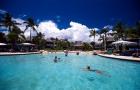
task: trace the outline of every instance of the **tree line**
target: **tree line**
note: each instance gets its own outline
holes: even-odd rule
[[[46,41],[43,34],[37,30],[38,25],[34,20],[34,19],[30,17],[25,20],[26,21],[22,23],[18,23],[14,20],[13,19],[12,15],[7,12],[0,18],[0,27],[5,27],[7,31],[8,29],[8,34],[6,34],[2,32],[0,32],[0,42],[7,43],[12,43],[10,44],[14,45],[18,43],[28,42],[36,44],[41,49],[45,48]],[[115,26],[114,24],[112,31],[114,31],[114,33],[112,33],[113,38],[117,41],[118,40],[121,38],[121,39],[126,40],[126,38],[140,38],[140,21],[137,21],[135,25],[130,27],[131,26],[125,26],[122,22],[118,22]],[[100,39],[103,40],[104,46],[105,50],[106,49],[107,43],[107,33],[108,33],[110,29],[108,28],[104,28],[97,31],[94,30],[94,29],[90,31],[90,33],[89,37],[93,36],[94,38],[93,42],[95,43],[95,38],[97,34],[100,35]],[[67,48],[71,49],[71,47],[74,43],[67,40],[59,40],[56,38],[55,42],[57,45],[56,49],[62,49]],[[95,47],[94,46],[94,45],[91,43],[92,44],[86,43],[87,42],[83,43],[84,48],[82,49],[87,50],[87,49],[90,50]],[[27,30],[30,30],[30,33],[29,40],[26,38],[24,34]],[[18,25],[22,25],[22,24],[26,25],[26,26],[25,30],[21,30],[18,26]],[[34,31],[36,32],[36,36],[32,36],[31,32]],[[93,47],[91,47],[91,44],[93,45]]]
[[[121,40],[134,39],[139,39],[140,37],[140,21],[137,21],[135,25],[133,26],[126,26],[121,22],[116,23],[116,25],[114,25],[112,29],[112,33],[109,34],[113,37],[114,41],[120,40],[121,38]],[[106,50],[107,46],[107,40],[108,38],[107,37],[109,33],[107,33],[111,30],[110,29],[109,27],[105,27],[107,28],[103,28],[98,31],[95,31],[94,29],[90,31],[90,37],[93,36],[94,38],[93,42],[95,42],[95,38],[97,34],[100,35],[100,40],[102,40],[104,45],[104,50]]]

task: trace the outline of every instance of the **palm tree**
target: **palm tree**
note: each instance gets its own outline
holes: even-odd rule
[[[46,40],[44,38],[44,33],[43,35],[40,31],[37,35],[38,36],[33,37],[33,40],[32,40],[34,44],[38,45],[38,48],[41,49],[45,48]]]
[[[127,38],[138,38],[139,37],[137,33],[138,33],[136,29],[131,27],[127,27],[124,32],[125,36],[125,40]]]
[[[32,41],[31,36],[32,38],[31,31],[32,30],[36,32],[37,35],[38,33],[35,27],[35,26],[38,27],[38,26],[34,21],[32,18],[28,18],[26,22],[23,22],[27,24],[25,30],[24,31],[25,33],[27,29],[30,28],[31,28],[30,31],[30,41]]]
[[[100,35],[102,34],[104,35],[100,37],[103,39],[104,46],[104,50],[106,50],[107,46],[106,44],[107,40],[107,32],[110,30],[107,28],[103,28],[102,30],[101,28]]]
[[[44,33],[43,35],[40,31],[37,36],[39,37],[37,38],[43,39],[44,37]]]
[[[121,39],[119,38],[123,39],[124,33],[124,27],[122,23],[121,22],[117,23],[113,28],[113,31],[116,31],[117,33],[118,39]]]
[[[18,49],[19,51],[19,47],[17,47],[17,43],[20,42],[24,42],[25,41],[25,37],[23,32],[21,31],[19,27],[15,26],[13,26],[12,31],[8,33],[7,38],[8,38],[8,42],[10,42],[12,46],[13,51],[14,50]]]
[[[94,41],[91,43],[93,47],[94,50],[95,46],[95,39],[96,33],[95,29],[91,30],[90,33],[89,37],[95,36],[94,37]]]
[[[34,43],[39,44],[40,43],[43,38],[44,40],[44,33],[43,35],[40,31],[37,35],[38,36],[33,37],[33,42],[36,42]]]
[[[0,32],[0,42],[6,42],[6,35],[4,33]]]
[[[12,20],[12,16],[8,13],[5,13],[4,17],[2,18],[0,22],[0,26],[4,26],[4,27],[8,28],[9,32],[11,32],[13,27],[16,25],[20,25],[20,23],[15,22],[17,21]]]
[[[9,42],[14,43],[21,42],[25,41],[25,37],[23,31],[21,31],[19,27],[15,26],[12,28],[12,31],[8,33],[7,37],[8,37]]]
[[[84,44],[83,42],[83,50],[86,51],[92,50],[92,46],[90,44],[85,42]]]
[[[21,30],[18,26],[14,26],[12,30],[12,32],[17,34],[18,38],[16,39],[20,42],[24,42],[26,39],[24,35],[24,32],[22,31]]]
[[[140,37],[140,21],[137,21],[136,24],[135,28],[136,28],[137,35]]]
[[[96,32],[94,28],[93,30],[90,31],[90,33],[89,37],[94,36],[94,43],[95,41]]]

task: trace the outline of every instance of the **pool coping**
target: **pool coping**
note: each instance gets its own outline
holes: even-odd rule
[[[20,55],[25,55],[36,54],[40,54],[40,52],[0,52],[0,56],[7,56]]]
[[[104,54],[97,54],[100,56],[108,58],[117,59],[121,60],[134,61],[140,62],[140,58],[138,58],[130,56],[118,56],[114,55],[110,54],[112,55]]]

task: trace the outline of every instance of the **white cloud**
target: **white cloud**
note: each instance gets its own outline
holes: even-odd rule
[[[26,17],[28,15],[25,14],[21,17]]]
[[[104,28],[108,28],[110,30],[114,29],[113,28],[113,26],[111,25],[107,25],[105,26],[104,27]]]
[[[57,27],[57,25],[51,21],[43,21],[45,22],[40,22],[38,28],[40,33],[41,31],[44,35],[45,33],[45,38],[46,38],[49,37],[47,38],[51,37],[55,38],[59,36],[58,35],[60,31]]]
[[[49,38],[54,37],[52,38],[67,39],[70,41],[78,41],[89,42],[93,41],[93,37],[89,37],[90,33],[90,30],[95,29],[97,31],[100,29],[96,28],[91,28],[93,29],[86,27],[88,26],[75,22],[71,21],[70,23],[70,27],[66,28],[67,29],[62,29],[60,30],[57,26],[57,24],[50,20],[48,21],[43,21],[39,23],[39,27],[37,28],[38,32],[42,32],[44,34],[46,39]],[[24,20],[20,18],[11,18],[14,20],[18,23],[21,23],[21,25],[16,25],[23,31],[24,31],[26,27],[25,20]],[[29,37],[30,35],[30,31],[31,27],[30,29],[29,27],[25,33],[25,37]],[[6,11],[0,9],[0,14],[2,14],[6,13]],[[59,22],[61,17],[59,16],[60,15],[56,16],[56,18],[58,21]],[[99,35],[96,35],[95,41],[97,41],[99,37]],[[32,32],[32,36],[35,36],[36,35],[35,32]],[[26,17],[26,15],[21,16],[24,17]],[[38,18],[38,22],[40,21]]]
[[[8,33],[8,31],[6,27],[2,26],[0,28],[0,32],[2,32],[7,35]]]
[[[53,21],[45,21],[40,23],[39,24],[39,28],[38,28],[40,32],[42,32],[45,36],[45,38],[50,38],[50,37],[62,39],[68,39],[70,41],[76,41],[91,42],[93,39],[93,37],[89,37],[90,33],[90,31],[91,29],[86,26],[76,22],[71,21],[70,23],[70,27],[69,27],[65,29],[60,30],[57,26]],[[96,37],[96,42],[98,39],[98,34]],[[96,30],[98,30],[97,27]]]
[[[92,30],[99,31],[101,29],[97,28],[91,28],[93,29],[89,29]]]
[[[93,29],[86,27],[88,26],[75,22],[71,21],[70,23],[70,27],[69,27],[65,29],[59,29],[57,26],[57,24],[50,20],[46,21],[44,21],[40,22],[38,27],[37,30],[45,35],[45,39],[53,37],[53,38],[64,39],[68,39],[70,41],[78,41],[89,42],[93,41],[93,37],[89,37],[90,33],[90,30],[95,29],[97,31],[100,29],[96,28],[91,28]],[[26,27],[25,20],[18,18],[13,18],[13,21],[14,19],[17,23],[21,23],[21,25],[16,25],[23,31],[24,31]],[[28,28],[28,29],[25,33],[25,35],[28,39],[30,35],[30,29],[32,28]],[[98,41],[99,37],[99,35],[96,35],[95,40],[96,41]],[[32,32],[32,36],[35,36],[36,35],[35,32]]]
[[[0,14],[5,14],[7,12],[5,11],[0,9]]]

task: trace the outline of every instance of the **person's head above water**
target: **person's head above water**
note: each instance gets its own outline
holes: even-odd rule
[[[90,70],[91,69],[90,66],[87,66],[87,69]]]
[[[54,57],[57,58],[57,56]]]
[[[54,61],[56,64],[57,60],[57,56],[55,56]]]

